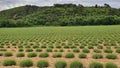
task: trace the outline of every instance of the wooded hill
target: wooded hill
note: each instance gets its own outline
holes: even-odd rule
[[[41,7],[33,5],[29,5],[23,6],[18,7],[6,10],[0,12],[0,27],[14,27],[31,26],[39,25],[44,26],[71,26],[88,25],[115,25],[120,24],[120,9],[114,8],[113,8],[108,4],[104,4],[104,6],[97,6],[99,5],[92,6],[88,6],[86,7],[80,4],[79,5],[71,4],[54,4],[54,6],[47,6]]]

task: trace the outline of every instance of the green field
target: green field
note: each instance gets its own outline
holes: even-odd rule
[[[4,66],[3,64],[4,60],[13,58],[12,59],[16,61],[15,67],[14,65],[6,68],[12,68],[10,67],[19,68],[20,66],[20,62],[23,60],[27,59],[31,59],[33,62],[32,68],[34,68],[38,66],[36,65],[39,60],[45,60],[49,62],[49,64],[48,68],[55,68],[54,66],[55,62],[60,61],[65,61],[67,64],[67,68],[69,68],[71,62],[75,60],[78,60],[82,62],[84,67],[89,68],[91,62],[92,63],[94,61],[102,63],[104,65],[108,62],[112,62],[116,64],[119,68],[120,66],[120,43],[120,25],[117,26],[81,26],[73,27],[75,26],[67,27],[32,27],[24,28],[26,27],[20,28],[0,28],[0,58],[3,58],[1,59],[0,60],[0,68],[3,68]],[[39,55],[42,53],[47,53],[48,55],[47,57],[41,56]],[[17,56],[18,52],[19,53],[23,53],[25,55],[21,57]],[[7,56],[6,57],[6,53],[9,52],[13,55]],[[83,58],[79,56],[82,54],[86,55],[87,56]],[[30,53],[34,53],[34,56],[29,56]],[[69,53],[74,55],[72,56],[71,56],[67,54]],[[112,55],[113,57],[109,56]],[[97,54],[97,56],[94,55]],[[68,55],[68,57],[66,56]],[[100,57],[101,56],[103,57]]]

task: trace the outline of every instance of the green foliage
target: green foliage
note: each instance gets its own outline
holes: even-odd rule
[[[38,48],[37,47],[36,52],[42,52],[42,49]]]
[[[70,68],[83,68],[83,66],[82,62],[77,61],[73,61],[70,65]]]
[[[48,52],[52,52],[52,48],[47,48],[46,51]]]
[[[81,53],[80,55],[79,53],[79,58],[87,58],[87,55],[83,53]]]
[[[51,45],[49,45],[48,48],[55,48]]]
[[[57,45],[56,48],[61,48],[61,46],[59,45]]]
[[[92,58],[96,59],[100,59],[104,57],[103,56],[102,54],[93,54]]]
[[[24,60],[22,60],[19,65],[21,66],[19,67],[29,67],[33,66],[33,61],[28,59]]]
[[[54,52],[58,52],[59,51],[55,49]]]
[[[26,55],[24,53],[20,52],[15,55],[18,57],[24,57]]]
[[[3,60],[3,61],[2,65],[5,66],[11,66],[16,65],[16,61],[15,60],[7,59],[8,60]]]
[[[62,57],[62,54],[60,53],[54,53],[53,55],[53,59],[54,58]]]
[[[42,45],[41,48],[47,48],[46,45]]]
[[[11,9],[2,11],[0,13],[0,18],[11,19],[20,19],[25,16],[33,13],[39,10],[39,7],[37,6],[25,5],[27,6],[23,6]]]
[[[81,45],[80,48],[82,49],[86,46],[83,45]]]
[[[65,61],[57,61],[55,64],[55,68],[66,68],[67,65]]]
[[[103,64],[98,62],[92,62],[91,64],[90,62],[89,68],[103,68]]]
[[[70,47],[67,45],[65,45],[64,48],[66,48],[66,49]]]
[[[115,64],[111,62],[109,62],[105,64],[105,68],[117,68],[119,67]]]
[[[23,52],[25,50],[21,48],[17,50],[20,52]]]
[[[101,50],[95,49],[94,48],[94,52],[97,53],[101,53]]]
[[[30,54],[29,52],[27,56],[30,57],[36,57],[38,55],[36,53],[32,52]]]
[[[76,52],[76,53],[80,52],[80,49],[76,48],[72,50],[74,51],[72,52]]]
[[[104,49],[104,52],[107,53],[111,53],[114,52],[110,49]]]
[[[34,45],[33,48],[39,48],[39,46],[38,45]]]
[[[40,25],[45,26],[43,25],[48,26],[70,26],[74,25],[72,26],[81,25],[113,25],[120,24],[120,10],[118,9],[113,8],[106,6],[108,7],[104,6],[100,6],[96,8],[96,5],[91,7],[92,6],[86,7],[79,5],[78,6],[74,4],[59,4],[59,6],[58,8],[58,4],[50,7],[40,7],[31,5],[23,6],[7,10],[1,11],[0,14],[0,27],[18,27],[31,26]]]
[[[29,48],[28,49],[27,47],[26,52],[33,52],[33,49]]]
[[[103,49],[103,46],[99,45],[96,47],[99,49]]]
[[[46,52],[42,52],[44,53],[40,53],[39,57],[40,57],[44,58],[49,56],[50,55]]]
[[[74,58],[75,57],[73,53],[66,53],[65,58]]]
[[[59,52],[64,52],[64,50],[62,49],[60,49]]]
[[[84,48],[82,51],[84,52],[82,53],[89,53],[90,52],[89,49]]]
[[[0,52],[0,56],[3,56],[3,53]]]
[[[48,61],[42,60],[41,60],[37,62],[37,67],[40,68],[47,68],[49,65]]]
[[[89,44],[88,49],[93,49],[93,47],[94,46],[90,45]]]
[[[120,48],[115,50],[117,51],[115,52],[120,53]]]
[[[108,54],[107,53],[106,58],[111,59],[116,59],[117,57],[117,55],[115,54]]]
[[[30,49],[31,47],[32,46],[28,45],[24,47]]]
[[[14,55],[10,52],[5,52],[4,55],[5,57],[9,57]]]
[[[6,49],[2,48],[0,48],[0,51],[8,51]]]

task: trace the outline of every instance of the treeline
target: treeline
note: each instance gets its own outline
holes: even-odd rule
[[[120,24],[120,9],[113,8],[108,4],[104,4],[104,6],[100,6],[96,4],[97,5],[93,6],[86,7],[80,4],[79,5],[71,4],[56,4],[53,6],[49,6],[43,7],[33,6],[31,5],[23,6],[11,9],[2,11],[0,13],[0,27],[17,27],[34,26],[38,25],[45,26],[77,26],[82,25],[80,26],[85,25],[116,25]]]
[[[120,24],[120,17],[114,16],[100,16],[98,17],[80,17],[68,18],[64,18],[60,20],[57,22],[58,21],[54,22],[50,22],[45,20],[39,19],[35,19],[27,20],[23,21],[25,20],[16,20],[18,21],[14,20],[10,20],[12,19],[6,20],[0,20],[0,27],[19,27],[32,26],[36,25],[49,26],[77,26],[92,25],[116,25]]]

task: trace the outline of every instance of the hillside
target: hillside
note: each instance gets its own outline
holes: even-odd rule
[[[0,12],[0,18],[5,19],[19,19],[25,16],[33,13],[39,10],[39,7],[37,6],[33,6],[28,5],[24,6],[18,7],[11,9],[5,10]]]
[[[60,26],[65,26],[82,25],[107,25],[120,24],[120,9],[113,8],[111,7],[107,4],[106,4],[103,6],[97,6],[99,5],[85,7],[85,6],[78,4],[80,5],[70,4],[56,4],[53,6],[49,6],[41,7],[29,5],[18,7],[12,9],[6,10],[0,12],[0,27],[9,27],[26,26],[42,25],[51,26],[49,25]]]

